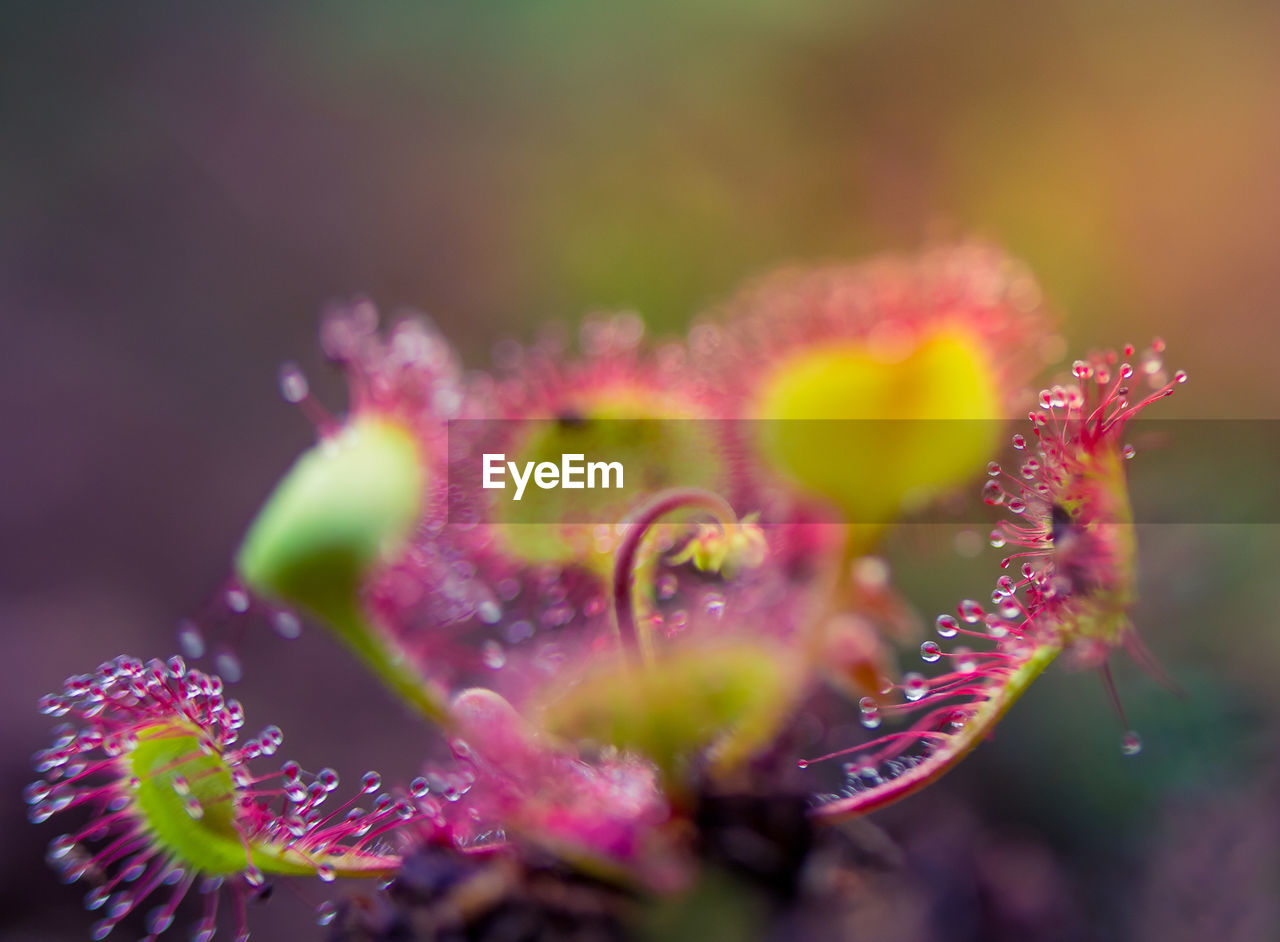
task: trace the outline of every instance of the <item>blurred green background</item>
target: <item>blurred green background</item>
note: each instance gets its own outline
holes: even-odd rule
[[[86,938],[88,918],[37,861],[51,832],[25,825],[16,798],[48,730],[33,701],[69,673],[121,652],[168,654],[173,624],[218,585],[247,519],[310,431],[273,393],[276,363],[298,358],[328,403],[341,404],[341,384],[320,367],[313,333],[321,304],[356,293],[429,312],[478,368],[495,340],[599,309],[637,309],[657,332],[674,332],[749,276],[785,262],[843,259],[970,233],[999,242],[1037,272],[1073,349],[1163,337],[1192,380],[1161,415],[1280,419],[1275,363],[1280,330],[1280,5],[1261,2],[968,2],[761,0],[639,3],[7,3],[0,7],[0,390],[7,434],[0,474],[0,612],[11,668],[0,713],[6,853],[0,861],[0,939]],[[1135,670],[1121,669],[1123,693],[1148,746],[1140,760],[1124,760],[1097,680],[1058,669],[1027,697],[991,744],[944,785],[880,822],[908,849],[906,868],[876,889],[885,939],[1263,939],[1276,937],[1279,712],[1275,526],[1147,527],[1139,625],[1190,698],[1173,698]],[[242,642],[251,671],[242,691],[252,723],[280,722],[304,764],[412,771],[411,731],[371,681],[342,673],[340,654],[316,633],[287,648],[258,630]],[[996,555],[957,556],[951,534],[907,529],[888,546],[900,584],[927,616],[990,589]],[[1278,470],[1221,454],[1221,486],[1272,495]],[[294,924],[285,900],[254,918],[266,939]]]

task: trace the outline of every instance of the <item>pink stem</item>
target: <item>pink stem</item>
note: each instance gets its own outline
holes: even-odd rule
[[[736,521],[736,514],[726,500],[712,492],[696,488],[678,488],[660,492],[641,508],[631,521],[615,557],[612,584],[615,618],[621,643],[629,659],[638,666],[643,665],[643,654],[636,624],[634,605],[634,586],[639,553],[644,537],[657,521],[667,515],[681,509],[702,509],[712,514],[722,526]]]

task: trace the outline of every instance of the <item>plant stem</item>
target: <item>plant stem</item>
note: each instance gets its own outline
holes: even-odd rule
[[[660,492],[638,511],[631,521],[615,558],[612,583],[615,620],[622,647],[629,661],[637,667],[643,667],[646,660],[646,648],[640,635],[635,614],[634,588],[640,548],[647,533],[659,519],[678,510],[704,510],[710,513],[721,527],[737,522],[737,517],[729,503],[716,493],[696,488],[678,488]]]

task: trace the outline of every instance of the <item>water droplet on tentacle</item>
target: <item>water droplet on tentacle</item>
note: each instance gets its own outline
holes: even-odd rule
[[[202,633],[197,625],[188,619],[184,619],[178,623],[177,637],[178,643],[183,653],[187,658],[196,659],[203,657],[206,649]]]
[[[293,640],[299,637],[302,631],[301,619],[290,611],[278,611],[272,615],[270,620],[272,628],[277,635],[288,640]]]
[[[506,665],[506,656],[501,644],[493,640],[488,640],[481,645],[481,658],[485,666],[493,670],[498,670]]]
[[[330,925],[336,917],[337,913],[337,909],[334,903],[326,900],[318,905],[316,909],[316,920],[319,925],[324,926]]]
[[[929,689],[928,682],[924,676],[916,672],[909,672],[903,675],[902,684],[905,699],[912,702],[920,700],[927,694]]]
[[[1134,730],[1129,730],[1124,733],[1121,740],[1121,750],[1123,755],[1128,756],[1133,756],[1138,754],[1142,751],[1143,745],[1140,737]]]
[[[287,402],[294,404],[300,403],[309,396],[309,385],[307,379],[296,363],[286,362],[279,367],[278,378],[278,383],[281,396]]]

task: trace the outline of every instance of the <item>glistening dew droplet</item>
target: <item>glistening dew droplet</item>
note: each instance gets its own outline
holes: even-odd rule
[[[929,688],[926,678],[917,672],[907,672],[902,679],[902,685],[903,693],[906,699],[913,702],[922,699],[927,693]]]

